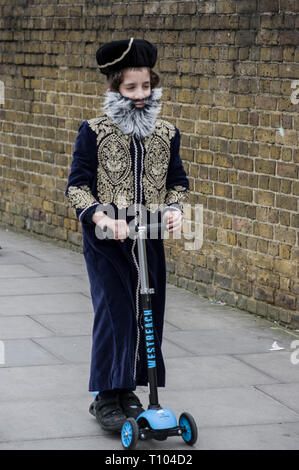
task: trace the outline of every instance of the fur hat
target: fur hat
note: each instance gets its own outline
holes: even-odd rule
[[[120,70],[129,67],[148,67],[153,68],[157,59],[157,49],[155,45],[143,39],[139,39],[129,38],[131,39],[113,41],[105,44],[98,49],[96,54],[96,58],[100,72],[106,75],[110,74],[112,72]]]

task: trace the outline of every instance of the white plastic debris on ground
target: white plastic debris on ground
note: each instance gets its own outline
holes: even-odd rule
[[[284,350],[285,348],[278,345],[277,341],[274,341],[271,348],[270,347],[269,351],[273,351]]]
[[[210,297],[209,301],[210,299],[210,302],[216,305],[226,305],[226,303],[220,300],[211,299]]]

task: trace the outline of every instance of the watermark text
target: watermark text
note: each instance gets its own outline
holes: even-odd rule
[[[169,210],[169,206],[165,205],[161,207],[156,204],[150,204],[150,210],[138,203],[136,212],[136,206],[132,205],[126,208],[118,209],[117,214],[117,220],[126,220],[129,228],[129,238],[133,239],[136,238],[136,226],[147,225],[147,238],[152,239],[169,239],[171,234],[175,240],[186,239],[184,246],[185,250],[198,250],[202,247],[203,241],[203,204],[196,204],[193,206],[189,204],[182,204],[184,217],[182,230],[171,232],[167,230],[158,230],[157,225],[162,222],[167,223],[167,217],[180,209]],[[116,210],[112,204],[103,205],[99,204],[96,210],[105,213],[111,219],[116,219]],[[115,234],[110,230],[104,231],[96,224],[95,231],[96,237],[101,240],[106,239],[113,239]]]
[[[4,82],[2,81],[0,81],[0,105],[3,104],[4,104],[5,93],[5,89]]]
[[[5,345],[3,341],[0,341],[0,365],[6,364],[5,363]]]
[[[299,80],[293,80],[291,84],[291,88],[295,90],[291,93],[291,100],[292,104],[297,105],[299,102]]]
[[[291,344],[291,349],[293,349],[295,350],[291,353],[290,360],[293,365],[295,365],[299,364],[299,340],[293,340]]]

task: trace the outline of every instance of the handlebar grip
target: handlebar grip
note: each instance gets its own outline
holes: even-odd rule
[[[140,227],[145,227],[146,229],[147,237],[152,235],[162,235],[162,234],[167,228],[167,224],[164,222],[160,222],[158,223],[146,224],[139,226],[130,227],[130,236],[138,234]],[[155,238],[157,237],[152,237]]]
[[[113,230],[108,227],[109,226],[105,226],[103,227],[103,231],[105,234],[105,238],[110,239],[114,239],[114,234]]]
[[[146,224],[139,226],[135,226],[129,225],[129,237],[133,239],[138,234],[140,227],[146,227],[146,238],[151,238],[156,239],[162,237],[163,232],[167,229],[167,225],[164,221],[160,223]],[[96,227],[97,233],[97,237],[100,239],[114,239],[114,232],[108,226],[104,226],[101,230],[98,226]]]

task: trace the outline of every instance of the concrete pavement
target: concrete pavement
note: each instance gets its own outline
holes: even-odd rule
[[[86,270],[82,254],[58,246],[52,241],[42,241],[27,234],[19,234],[1,227],[0,232],[0,338],[5,355],[0,366],[0,449],[100,449],[113,450],[122,449],[119,435],[104,432],[87,410],[93,397],[87,390],[88,385],[93,313]],[[292,342],[299,339],[299,332],[285,330],[274,323],[229,306],[216,304],[182,289],[167,285],[167,302],[163,349],[167,371],[167,387],[158,391],[161,405],[172,409],[178,418],[182,411],[189,411],[196,420],[200,436],[194,449],[299,449],[299,363],[299,346]],[[137,449],[159,450],[166,449],[189,449],[181,438],[174,437],[162,442],[154,441],[139,442]],[[137,392],[146,407],[148,396],[147,387],[140,387]],[[274,342],[283,349],[270,350]]]

